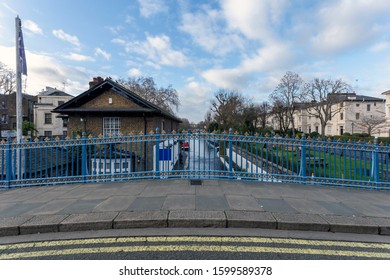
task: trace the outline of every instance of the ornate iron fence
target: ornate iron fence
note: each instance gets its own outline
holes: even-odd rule
[[[324,139],[288,138],[250,135],[205,133],[199,131],[194,133],[188,132],[184,133],[135,135],[104,137],[80,137],[73,139],[62,139],[26,140],[20,144],[9,140],[0,142],[0,188],[71,183],[117,181],[124,181],[138,179],[221,179],[259,181],[288,182],[304,184],[326,184],[330,185],[382,189],[390,189],[390,147],[382,143],[346,142]]]

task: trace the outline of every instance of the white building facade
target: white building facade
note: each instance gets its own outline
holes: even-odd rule
[[[332,117],[327,123],[325,129],[325,135],[331,136],[340,135],[347,133],[353,134],[360,133],[368,133],[369,128],[374,122],[379,122],[371,132],[372,136],[389,136],[389,126],[386,127],[385,122],[386,115],[390,123],[390,90],[387,96],[387,106],[384,99],[368,96],[358,95],[355,93],[350,93],[340,94],[340,101],[332,105]],[[308,134],[315,132],[321,134],[322,128],[320,118],[315,113],[314,109],[307,103],[296,104],[296,110],[293,118],[295,129]],[[274,129],[280,130],[279,124],[274,116],[270,115],[266,123]]]
[[[384,127],[383,133],[381,136],[385,137],[389,137],[390,139],[390,90],[383,92],[382,95],[385,95],[385,101],[386,99],[385,106],[385,111],[386,121]]]
[[[37,95],[38,100],[34,107],[34,123],[37,130],[36,136],[41,137],[62,136],[66,136],[67,132],[67,119],[58,118],[58,114],[52,112],[53,109],[66,102],[74,97],[62,91],[50,87],[46,87],[46,90],[44,90]]]

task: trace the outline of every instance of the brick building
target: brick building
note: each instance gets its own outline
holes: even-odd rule
[[[168,112],[142,98],[138,95],[110,79],[103,79],[99,77],[90,82],[90,89],[84,92],[54,109],[52,113],[58,113],[64,118],[68,118],[68,134],[69,136],[85,132],[96,136],[101,135],[106,135],[129,134],[130,132],[147,134],[157,128],[161,131],[170,132],[177,129],[181,120]]]
[[[0,94],[0,127],[1,137],[6,137],[12,134],[11,132],[16,130],[16,92],[11,94]],[[22,111],[23,121],[28,120],[26,121],[34,122],[34,106],[38,97],[26,94],[22,94]]]

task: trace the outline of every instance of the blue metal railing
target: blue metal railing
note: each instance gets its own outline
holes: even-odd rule
[[[155,134],[104,137],[98,138],[85,136],[72,139],[49,139],[43,140],[33,139],[18,144],[9,140],[0,142],[0,188],[92,182],[121,181],[146,178],[151,179],[219,179],[286,182],[309,184],[326,184],[330,185],[382,189],[390,189],[390,147],[375,140],[374,143],[354,142],[343,142],[339,140],[315,139],[303,137],[299,139],[276,137],[240,135],[236,133],[220,134],[198,132],[190,133],[159,134],[157,130]],[[18,151],[21,159],[17,160]]]

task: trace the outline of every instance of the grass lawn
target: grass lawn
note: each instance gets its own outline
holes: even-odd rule
[[[332,178],[353,180],[366,181],[372,180],[370,175],[372,165],[371,152],[353,150],[341,149],[334,153],[326,152],[324,148],[321,148],[317,150],[306,150],[306,176],[312,176],[326,178]],[[270,149],[261,148],[254,152],[259,156],[282,166],[299,174],[301,163],[301,158],[298,152],[282,148],[275,147]],[[387,178],[383,178],[385,173],[389,171],[388,161],[382,160],[383,164],[379,163],[379,180],[389,179]]]

